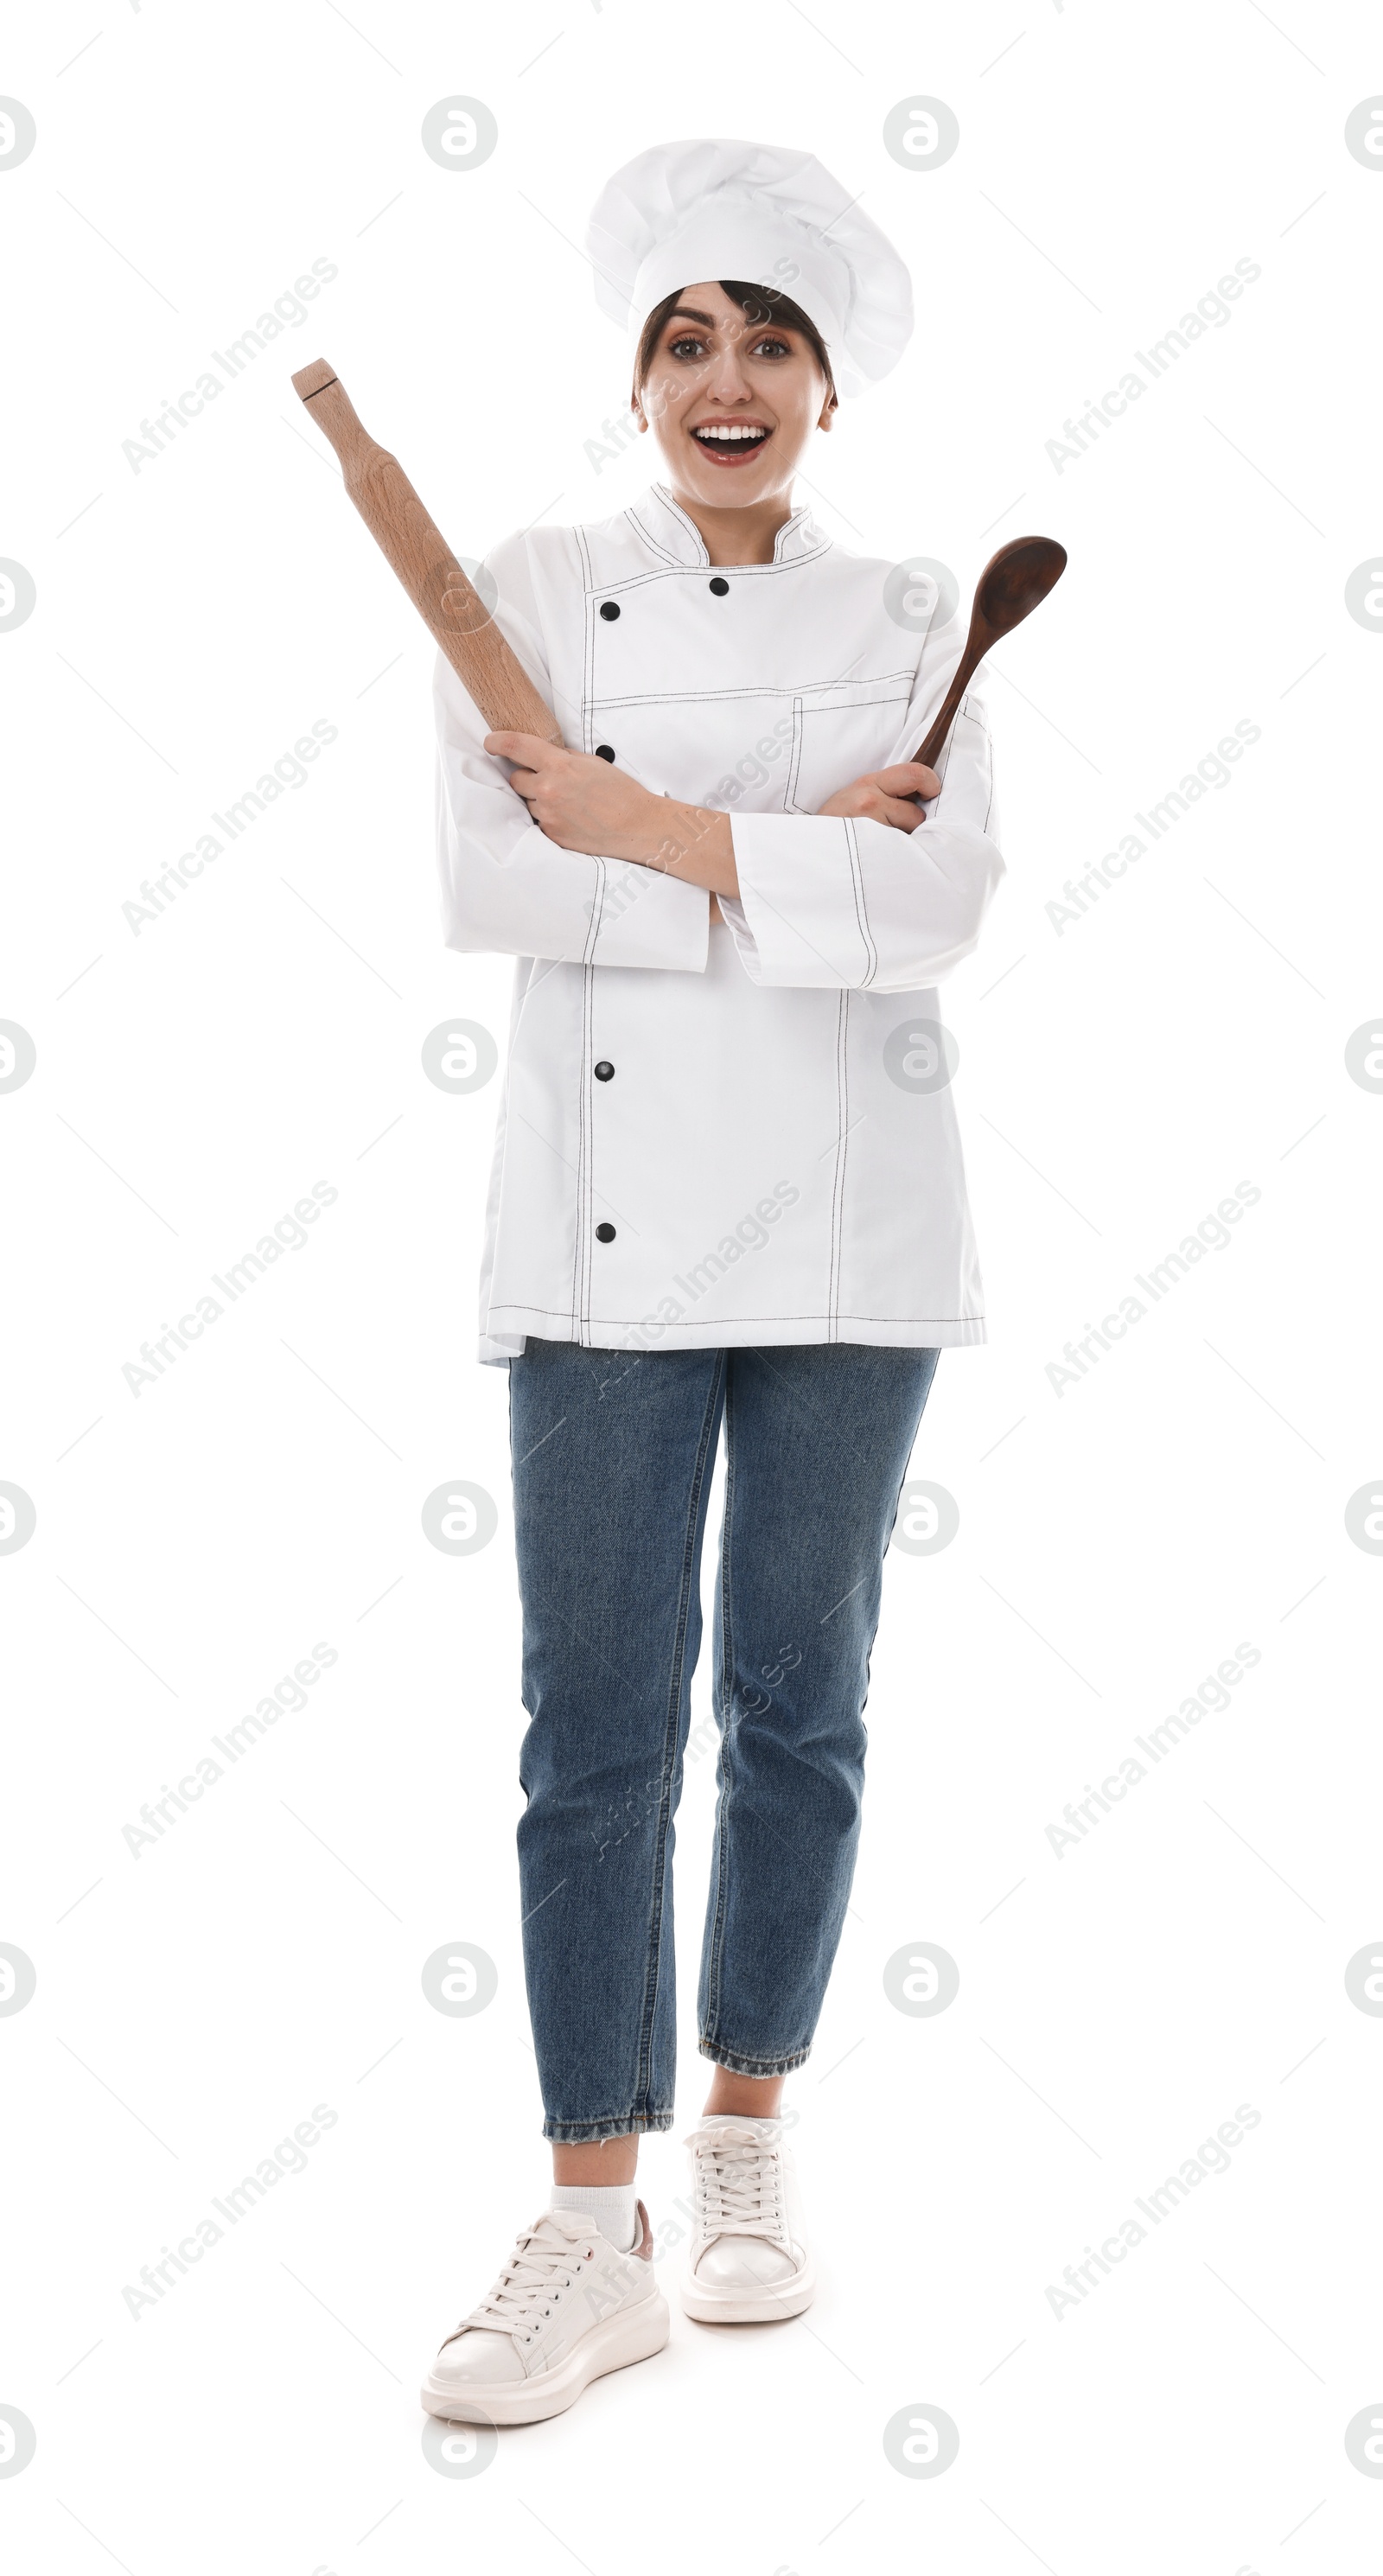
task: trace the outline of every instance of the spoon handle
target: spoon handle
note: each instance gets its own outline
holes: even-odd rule
[[[940,710],[919,748],[912,756],[918,763],[933,768],[941,752],[968,684],[993,639],[976,603],[965,648]]]

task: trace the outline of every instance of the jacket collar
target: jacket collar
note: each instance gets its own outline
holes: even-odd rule
[[[694,522],[675,500],[668,486],[658,483],[627,509],[627,517],[657,557],[682,569],[709,566],[708,548]],[[774,566],[793,563],[822,550],[828,542],[814,524],[806,506],[795,510],[775,537]]]

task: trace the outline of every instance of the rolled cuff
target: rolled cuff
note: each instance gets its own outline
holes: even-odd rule
[[[806,2063],[811,2053],[811,2042],[789,2054],[767,2059],[748,2056],[730,2049],[719,2042],[701,2034],[698,2041],[699,2054],[729,2071],[739,2073],[757,2080],[770,2079],[790,2073]]]
[[[970,953],[1005,865],[996,844],[974,824],[923,824],[911,835],[880,823],[841,817],[739,814],[731,820],[740,899],[722,905],[747,975],[760,985],[915,990],[934,984]]]
[[[707,890],[643,865],[602,860],[595,902],[595,916],[589,962],[600,965],[704,973],[708,961],[710,896]]]
[[[673,2127],[673,2109],[652,2110],[644,2114],[617,2114],[592,2121],[565,2121],[549,2116],[544,2119],[542,2135],[551,2142],[575,2144],[602,2143],[616,2138],[663,2132]]]

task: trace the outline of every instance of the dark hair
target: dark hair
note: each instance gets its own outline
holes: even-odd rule
[[[795,302],[778,290],[741,281],[723,279],[718,282],[727,298],[741,306],[751,324],[774,321],[804,338],[826,380],[830,405],[834,406],[838,400],[828,353],[817,327]],[[684,287],[665,297],[647,317],[638,344],[631,398],[636,402],[647,379],[662,331],[688,290]]]

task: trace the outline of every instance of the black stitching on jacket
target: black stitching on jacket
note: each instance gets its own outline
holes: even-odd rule
[[[728,1324],[797,1322],[825,1322],[829,1319],[814,1311],[799,1314],[753,1315],[700,1319],[683,1319],[665,1329],[722,1329]],[[869,1315],[853,1311],[837,1320],[891,1324],[974,1323],[987,1321],[986,1314],[957,1316],[923,1316]],[[566,1311],[517,1304],[492,1307],[487,1314],[487,1327],[498,1316],[513,1314],[564,1315]],[[605,1318],[591,1318],[592,1328],[638,1330],[650,1322],[648,1317]],[[524,1328],[500,1326],[500,1330]],[[651,1356],[640,1351],[632,1356]]]

